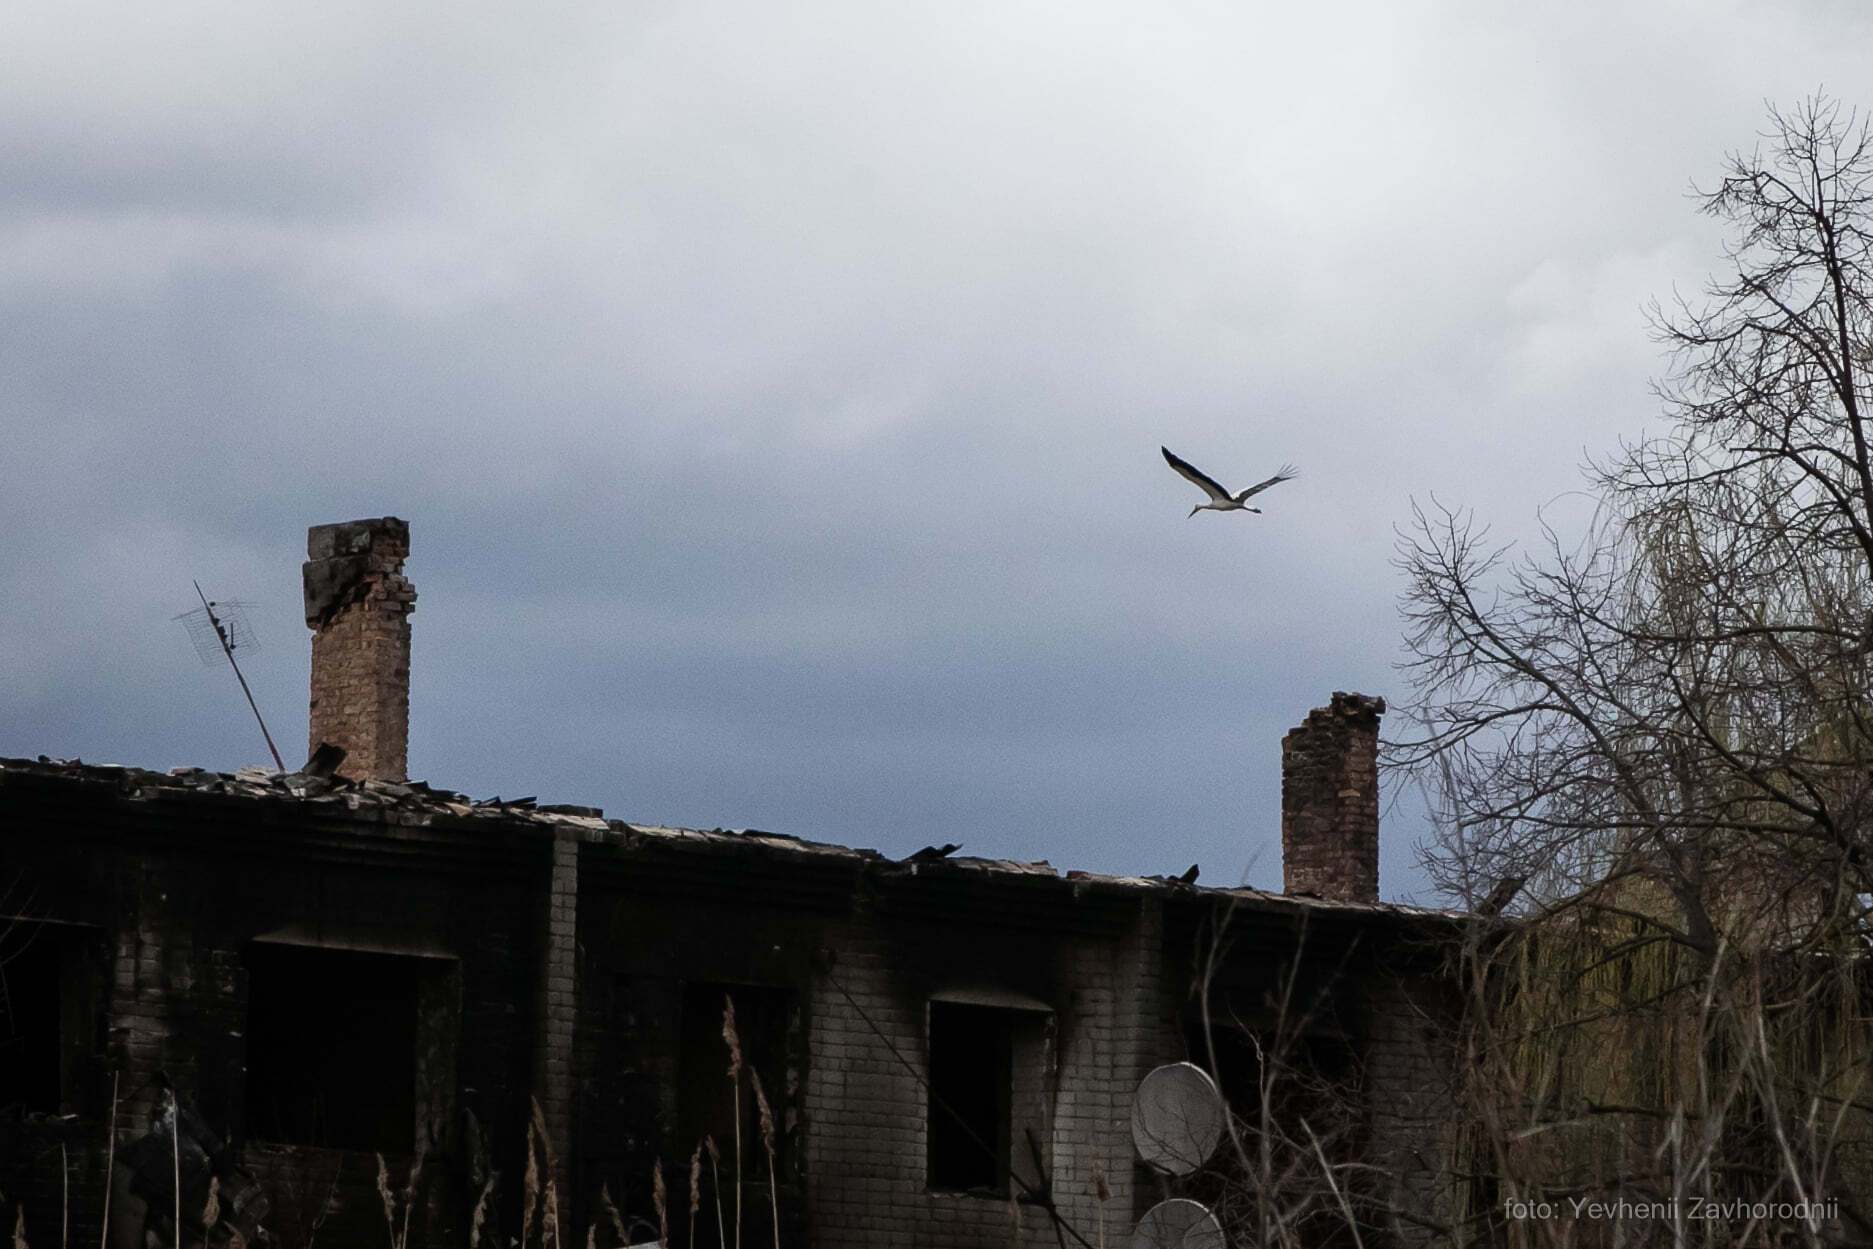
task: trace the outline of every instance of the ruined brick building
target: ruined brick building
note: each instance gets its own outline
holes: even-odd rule
[[[210,1170],[226,1178],[221,1244],[241,1202],[281,1245],[379,1245],[405,1218],[409,1246],[563,1242],[621,1244],[606,1197],[631,1243],[657,1240],[652,1171],[661,1161],[671,1244],[690,1245],[690,1162],[705,1135],[722,1154],[700,1158],[704,1194],[693,1243],[712,1246],[739,1203],[746,1245],[781,1243],[825,1248],[1073,1244],[1068,1232],[1121,1245],[1148,1204],[1222,1179],[1169,1180],[1136,1163],[1128,1118],[1133,1090],[1152,1067],[1189,1057],[1214,1070],[1238,1106],[1257,1089],[1254,1039],[1291,1023],[1310,1067],[1356,1092],[1357,1122],[1336,1146],[1369,1163],[1367,1244],[1413,1239],[1437,1209],[1439,961],[1456,917],[1378,902],[1377,700],[1337,693],[1283,742],[1283,895],[924,852],[905,859],[766,833],[640,826],[579,807],[473,799],[405,778],[413,586],[403,575],[408,527],[389,518],[312,529],[304,580],[313,647],[309,765],[302,772],[166,772],[48,760],[0,760],[0,948],[6,992],[0,1031],[0,1210],[40,1244],[100,1239],[108,1145],[120,1163],[175,1104],[224,1150],[181,1177],[192,1207]],[[541,1185],[553,1181],[551,1226],[527,1222],[529,1139]],[[730,1084],[722,1015],[733,1000],[745,1075]],[[775,1117],[770,1148],[751,1089],[756,1073]],[[118,1185],[115,1210],[170,1202]]]

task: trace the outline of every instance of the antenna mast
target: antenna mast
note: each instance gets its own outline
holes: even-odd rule
[[[285,772],[284,763],[265,724],[249,686],[235,658],[234,651],[237,642],[230,637],[232,617],[227,625],[215,612],[216,603],[207,600],[197,581],[192,581],[202,605],[202,609],[220,650],[233,670],[259,726],[271,754],[279,770]],[[238,609],[239,604],[224,604],[223,606]],[[198,649],[201,649],[201,639],[198,635]],[[192,611],[183,616],[194,616]]]

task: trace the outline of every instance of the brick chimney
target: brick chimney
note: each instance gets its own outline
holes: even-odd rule
[[[1285,892],[1343,901],[1374,902],[1378,900],[1378,830],[1379,816],[1377,763],[1378,727],[1386,706],[1382,698],[1335,691],[1329,706],[1315,709],[1282,742],[1282,843]]]
[[[323,742],[346,751],[337,773],[353,779],[406,780],[411,629],[409,618],[417,595],[401,571],[410,546],[407,522],[388,517],[310,527],[303,573],[306,623],[313,633],[308,748],[315,753]]]

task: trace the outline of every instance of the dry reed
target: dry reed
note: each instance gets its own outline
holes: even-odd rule
[[[727,1246],[727,1239],[725,1229],[721,1194],[719,1165],[720,1157],[719,1150],[711,1135],[704,1135],[704,1145],[710,1157],[718,1226],[718,1246]]]
[[[426,1141],[419,1137],[415,1154],[408,1176],[404,1194],[403,1230],[398,1249],[407,1249],[409,1241],[411,1219],[426,1158]]]
[[[23,1202],[16,1207],[16,1220],[13,1236],[12,1249],[29,1249],[25,1231],[24,1206]]]
[[[109,1237],[111,1192],[114,1169],[115,1122],[117,1114],[120,1072],[113,1071],[111,1112],[107,1135],[107,1154],[101,1239],[101,1249],[108,1249]]]
[[[775,1249],[779,1249],[780,1228],[779,1224],[777,1190],[777,1137],[774,1117],[757,1069],[750,1067],[750,1073],[752,1086],[758,1109],[760,1129],[764,1150],[767,1160],[773,1237]]]
[[[317,1236],[336,1207],[337,1194],[342,1174],[342,1159],[333,1166],[332,1176],[326,1195],[317,1212],[310,1221],[309,1233],[304,1249],[314,1249]]]
[[[689,1167],[688,1244],[693,1248],[695,1244],[695,1226],[700,1204],[700,1182],[702,1143],[698,1142],[692,1154]]]
[[[523,1181],[523,1198],[520,1249],[525,1249],[528,1242],[531,1226],[538,1203],[539,1191],[539,1168],[533,1131],[530,1122],[526,1140],[527,1158]]]
[[[496,1174],[490,1173],[484,1184],[472,1213],[469,1237],[469,1249],[479,1249],[481,1235],[497,1179]]]
[[[663,1174],[662,1163],[660,1159],[653,1163],[652,1176],[652,1202],[658,1219],[659,1233],[659,1249],[668,1249],[668,1229],[667,1192]]]
[[[609,1193],[608,1184],[602,1183],[600,1197],[602,1207],[610,1220],[621,1246],[631,1243],[631,1237],[627,1235],[623,1221],[619,1212]]]
[[[545,1249],[547,1223],[551,1224],[553,1249],[562,1249],[561,1230],[557,1207],[557,1167],[551,1139],[547,1131],[542,1108],[536,1097],[531,1099],[531,1131],[539,1137],[541,1158],[545,1169],[545,1179],[541,1194],[544,1205],[542,1220],[542,1249]]]
[[[389,1182],[388,1169],[383,1154],[376,1154],[378,1166],[377,1182],[376,1186],[383,1208],[392,1248],[397,1249],[396,1222],[393,1195]]]
[[[743,1063],[732,996],[724,994],[725,1006],[723,1021],[723,1036],[730,1053],[729,1075],[733,1091],[734,1143],[735,1149],[734,1162],[736,1229],[734,1244],[736,1249],[740,1249],[742,1224],[742,1192],[740,1075]]]
[[[384,1210],[391,1249],[408,1249],[411,1219],[427,1153],[420,1139],[403,1187],[401,1229],[396,1212],[396,1195],[390,1184],[387,1165],[381,1152],[376,1155],[378,1166],[377,1189]]]
[[[220,1213],[219,1190],[219,1177],[211,1175],[209,1188],[202,1214],[204,1233],[204,1244],[209,1234],[219,1221]]]
[[[182,1237],[180,1182],[179,1139],[180,1134],[179,1111],[179,1104],[173,1088],[170,1092],[170,1125],[174,1166],[174,1214],[173,1233],[176,1245],[180,1245]]]

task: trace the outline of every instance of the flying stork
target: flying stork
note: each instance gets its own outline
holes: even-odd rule
[[[1292,466],[1286,465],[1275,475],[1238,493],[1231,493],[1213,479],[1162,446],[1161,451],[1166,461],[1176,472],[1202,489],[1209,497],[1209,502],[1194,506],[1189,516],[1193,516],[1200,510],[1213,510],[1221,512],[1241,510],[1260,514],[1260,508],[1246,506],[1246,500],[1274,485],[1294,478],[1297,474]]]

